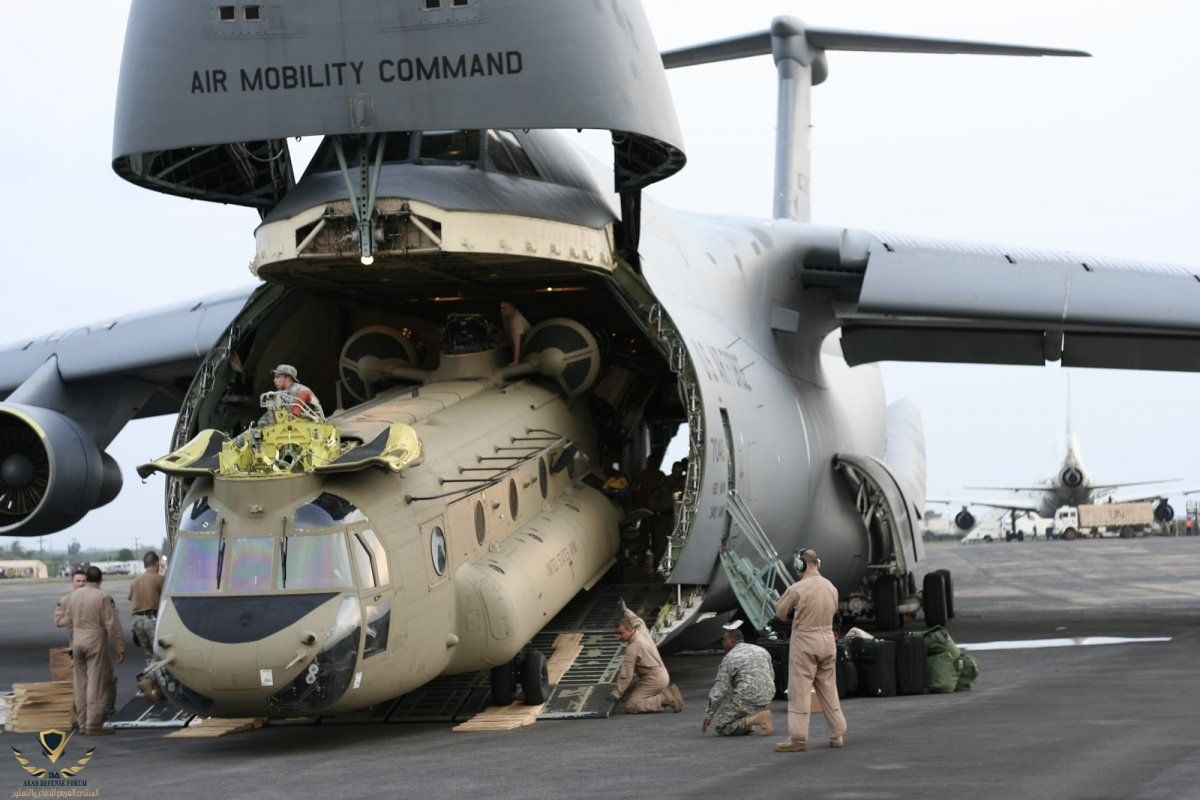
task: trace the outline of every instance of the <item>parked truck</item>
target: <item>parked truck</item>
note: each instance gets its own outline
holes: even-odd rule
[[[1128,538],[1149,533],[1155,522],[1155,511],[1153,502],[1084,504],[1077,506],[1062,506],[1056,511],[1054,519],[1054,532],[1057,537],[1070,540],[1083,536],[1096,538],[1106,535]]]

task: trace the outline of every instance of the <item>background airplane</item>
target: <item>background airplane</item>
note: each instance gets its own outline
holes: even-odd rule
[[[1200,120],[1192,104],[1178,102],[1200,62],[1185,38],[1198,13],[1186,3],[1166,3],[1139,18],[1098,3],[1009,3],[1003,18],[948,3],[920,3],[921,33],[1088,48],[1096,57],[1085,62],[934,58],[841,54],[832,80],[814,93],[814,221],[1078,250],[1198,264],[1200,251],[1187,230],[1200,209],[1200,169],[1188,136]],[[111,105],[127,4],[78,8],[65,20],[51,3],[10,8],[0,57],[9,81],[9,106],[24,123],[5,126],[0,141],[9,153],[42,154],[10,161],[0,205],[6,219],[20,221],[6,253],[6,295],[47,298],[42,304],[4,304],[0,341],[167,303],[202,292],[247,284],[252,212],[165,199],[115,181],[108,166]],[[1012,474],[1034,474],[1052,453],[1062,370],[1013,367],[895,365],[885,367],[888,397],[915,397],[925,414],[931,493],[946,494],[963,483],[995,483]],[[655,189],[662,201],[684,208],[764,216],[769,211],[775,86],[769,59],[669,72],[691,162],[681,174]],[[1084,436],[1120,423],[1135,437],[1156,443],[1155,470],[1185,475],[1200,438],[1192,421],[1196,376],[1076,370],[1075,391],[1089,399],[1076,420]],[[698,3],[684,20],[673,3],[651,1],[646,8],[663,49],[761,28],[773,14],[794,10],[772,2]],[[62,548],[69,537],[121,546],[161,535],[161,478],[142,488],[128,471],[123,495],[51,542]],[[901,31],[915,30],[912,5],[814,3],[803,10],[810,24]],[[131,424],[111,450],[121,463],[129,466],[163,450],[170,431],[168,419]],[[1126,447],[1117,442],[1090,443],[1089,458],[1102,475],[1126,472]],[[198,236],[186,242],[178,239],[181,216]],[[59,45],[50,50],[35,32],[52,30]]]
[[[1168,492],[1158,492],[1129,496],[1115,497],[1114,492],[1124,487],[1158,485],[1178,480],[1177,478],[1115,482],[1101,482],[1096,480],[1083,461],[1078,437],[1068,432],[1066,453],[1056,470],[1044,479],[1033,484],[963,487],[968,490],[1000,491],[1013,492],[1023,495],[1006,498],[931,498],[926,502],[951,505],[962,504],[962,509],[954,515],[955,526],[966,532],[976,525],[977,519],[967,507],[976,506],[1014,512],[1032,512],[1051,520],[1056,510],[1062,506],[1076,506],[1090,503],[1155,501],[1155,521],[1166,522],[1174,518],[1175,508],[1169,503]],[[1185,495],[1188,491],[1175,490],[1176,494]],[[1014,523],[1017,515],[1009,513]]]

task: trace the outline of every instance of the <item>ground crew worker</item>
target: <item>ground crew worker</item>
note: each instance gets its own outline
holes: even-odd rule
[[[89,566],[86,573],[86,585],[70,595],[65,605],[64,624],[71,638],[72,660],[75,698],[86,698],[85,712],[79,721],[84,735],[110,734],[112,730],[103,728],[106,712],[106,689],[114,671],[109,650],[110,646],[116,651],[118,663],[124,661],[125,645],[114,600],[111,595],[101,589],[102,573],[98,567]]]
[[[714,722],[717,735],[723,736],[752,734],[757,727],[759,735],[767,735],[773,732],[773,723],[769,705],[775,694],[773,667],[769,653],[756,645],[745,643],[742,631],[735,629],[727,630],[722,640],[725,655],[718,670],[715,684],[710,691],[708,703],[701,729],[703,734]]]
[[[630,714],[641,713],[657,713],[665,706],[671,708],[677,713],[682,711],[684,703],[682,695],[678,687],[670,683],[669,675],[645,624],[632,610],[625,609],[623,616],[616,624],[616,634],[619,640],[626,644],[626,650],[618,673],[616,685],[611,695],[615,699],[619,699],[629,690],[625,703],[625,712]]]
[[[501,299],[499,303],[502,325],[506,342],[511,344],[512,356],[509,366],[516,366],[521,361],[523,338],[531,331],[531,326],[527,319],[515,307],[508,299]]]
[[[116,675],[115,671],[104,685],[104,715],[109,716],[116,713]],[[77,566],[71,574],[71,591],[84,588],[88,583],[88,569],[83,566]],[[66,604],[71,594],[64,594],[58,605],[54,610],[54,625],[61,627],[66,627]],[[82,723],[88,715],[88,698],[81,696],[74,699],[74,714],[77,722]],[[71,634],[67,632],[67,655],[71,653]]]
[[[134,643],[142,648],[147,666],[152,663],[154,639],[156,633],[157,613],[165,580],[159,569],[160,563],[159,556],[153,551],[149,551],[142,557],[145,570],[130,586],[128,598],[131,602],[133,615],[132,628]]]
[[[86,585],[86,569],[81,566],[76,567],[72,575],[72,592]],[[55,612],[55,623],[57,627],[65,627],[64,617],[65,611],[65,604],[72,594],[68,593],[59,600]]]
[[[784,621],[792,619],[789,655],[788,710],[789,738],[775,745],[775,750],[782,752],[805,751],[807,742],[812,692],[814,687],[822,707],[832,747],[842,747],[846,723],[841,710],[836,685],[836,647],[832,629],[833,618],[838,608],[838,591],[832,583],[820,575],[820,560],[814,550],[804,548],[798,555],[795,564],[802,578],[789,587],[776,603],[777,617]]]

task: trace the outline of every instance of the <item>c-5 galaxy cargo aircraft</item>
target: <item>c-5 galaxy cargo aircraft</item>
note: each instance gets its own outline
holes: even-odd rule
[[[811,28],[785,17],[760,33],[660,54],[636,0],[574,5],[552,0],[300,0],[276,5],[135,0],[128,23],[112,163],[124,179],[161,192],[260,209],[253,266],[262,286],[118,321],[101,331],[3,352],[0,379],[0,535],[32,535],[68,527],[119,491],[119,474],[104,449],[129,418],[179,412],[171,453],[145,466],[168,474],[167,524],[175,543],[156,639],[155,677],[177,704],[209,714],[311,715],[367,706],[448,674],[491,668],[497,691],[519,670],[527,701],[545,694],[544,660],[526,645],[572,595],[601,581],[618,557],[626,510],[603,491],[604,478],[657,466],[677,429],[688,431],[688,461],[656,572],[669,597],[652,623],[661,641],[738,608],[759,627],[795,549],[814,546],[843,597],[842,611],[892,629],[923,600],[931,622],[947,617],[947,576],[933,572],[916,592],[925,471],[921,417],[910,403],[885,404],[875,361],[890,359],[1196,370],[1197,278],[1182,269],[809,225],[808,90],[826,76],[829,50],[1072,56],[1082,53]],[[663,69],[772,53],[780,83],[774,220],[715,218],[671,211],[642,192],[686,163]],[[332,412],[325,421],[260,393],[278,363],[291,363]],[[513,366],[488,322],[505,298],[535,322]],[[611,131],[614,163],[599,174],[555,133],[577,128]],[[295,180],[285,138],[325,136],[308,170]]]

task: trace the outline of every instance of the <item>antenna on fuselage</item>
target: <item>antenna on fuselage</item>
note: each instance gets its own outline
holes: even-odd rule
[[[773,218],[807,222],[810,218],[810,194],[811,156],[809,142],[811,87],[824,81],[829,72],[825,52],[831,50],[905,53],[1089,57],[1089,53],[1081,51],[993,43],[882,34],[832,29],[808,28],[801,20],[791,17],[776,17],[769,30],[664,52],[661,57],[667,69],[769,54],[774,56],[778,77],[777,126]]]

